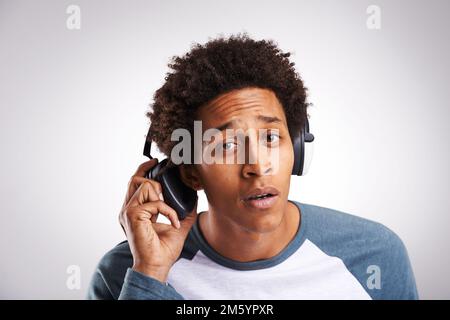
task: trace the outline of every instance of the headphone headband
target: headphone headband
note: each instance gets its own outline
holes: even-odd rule
[[[145,143],[144,147],[143,154],[144,155],[151,159],[153,159],[153,157],[151,155],[151,144],[152,142],[150,136],[151,138],[151,128],[150,126],[147,134]]]

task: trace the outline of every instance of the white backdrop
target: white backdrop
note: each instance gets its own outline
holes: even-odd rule
[[[450,298],[450,253],[449,146],[450,130],[448,125],[450,93],[449,57],[450,1],[420,1],[244,1],[23,1],[0,1],[0,127],[1,155],[0,298],[83,299],[94,267],[103,254],[124,238],[117,219],[129,179],[139,164],[145,160],[142,149],[148,123],[145,113],[155,91],[162,85],[170,56],[186,53],[194,42],[202,43],[218,35],[246,31],[256,39],[274,39],[283,50],[294,52],[292,58],[309,91],[311,131],[316,135],[314,159],[308,176],[292,178],[290,199],[337,209],[381,222],[396,232],[403,240],[410,254],[421,298]],[[80,10],[80,29],[68,29],[66,8],[75,4]],[[369,5],[377,5],[381,12],[380,29],[370,29],[367,24]],[[69,289],[67,268],[72,265],[80,267],[81,287]],[[207,210],[203,195],[199,210]]]

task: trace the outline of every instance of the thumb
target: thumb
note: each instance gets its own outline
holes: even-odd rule
[[[197,201],[192,211],[187,215],[186,215],[185,219],[181,220],[180,221],[180,227],[179,232],[183,234],[184,236],[188,236],[187,235],[194,224],[196,222],[198,214],[197,213],[197,209],[198,201]]]

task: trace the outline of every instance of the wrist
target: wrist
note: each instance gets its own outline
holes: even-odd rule
[[[139,272],[145,275],[155,279],[165,284],[166,284],[169,270],[166,268],[150,266],[138,265],[133,265],[132,270]]]

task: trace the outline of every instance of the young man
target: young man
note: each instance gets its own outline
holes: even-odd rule
[[[88,294],[89,299],[418,299],[413,273],[404,244],[392,231],[380,224],[335,210],[288,200],[294,156],[291,134],[307,121],[306,88],[288,59],[289,54],[283,54],[272,41],[255,41],[245,35],[214,39],[203,46],[198,45],[182,58],[175,58],[165,83],[154,95],[153,112],[148,112],[151,122],[152,139],[169,158],[176,141],[171,141],[171,133],[180,127],[192,131],[194,119],[201,121],[203,131],[213,128],[242,130],[249,133],[253,129],[266,129],[264,137],[247,134],[244,163],[208,163],[180,164],[179,169],[183,182],[195,190],[204,190],[208,201],[208,210],[198,214],[196,208],[183,220],[179,221],[176,212],[163,201],[161,185],[156,181],[145,178],[145,173],[157,163],[155,159],[142,164],[131,179],[120,217],[120,221],[128,240],[117,245],[102,258],[93,276]],[[242,142],[224,134],[211,141],[223,155],[234,157]],[[268,151],[250,162],[248,155],[253,154],[262,145]],[[171,225],[156,222],[158,212],[168,217]],[[265,197],[258,200],[257,195]]]

